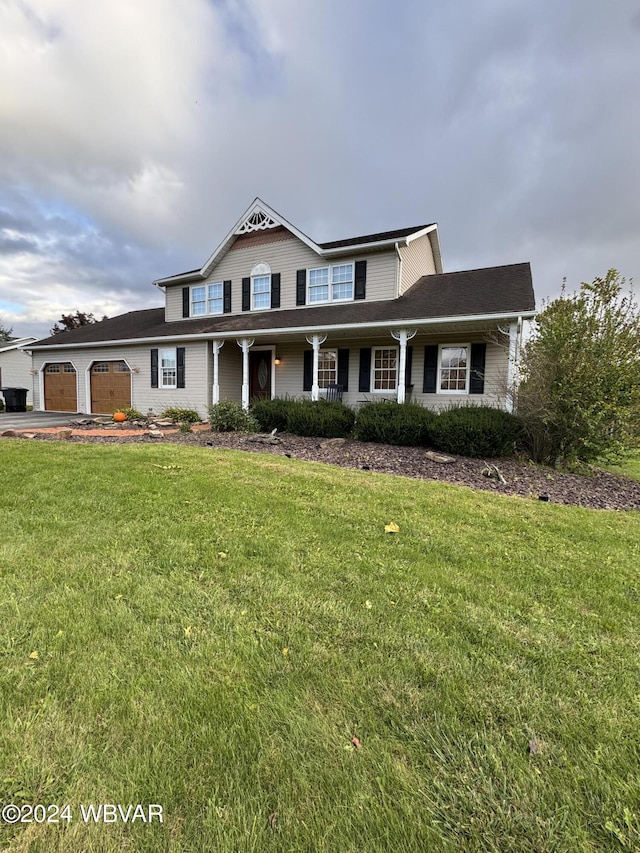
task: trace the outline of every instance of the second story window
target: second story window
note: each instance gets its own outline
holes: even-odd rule
[[[260,263],[253,268],[251,276],[251,307],[255,310],[271,308],[271,269],[268,264]]]
[[[191,288],[191,316],[202,316],[208,314],[223,314],[223,282],[218,282],[207,285],[194,287]]]
[[[308,304],[332,301],[352,300],[354,296],[354,267],[353,263],[346,263],[308,270]]]

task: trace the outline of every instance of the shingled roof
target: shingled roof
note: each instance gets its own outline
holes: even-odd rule
[[[37,342],[33,348],[89,345],[109,341],[154,340],[166,337],[210,336],[251,332],[266,332],[273,329],[317,329],[334,326],[382,325],[406,321],[416,324],[421,320],[430,321],[452,318],[460,320],[489,315],[515,316],[535,311],[535,303],[529,262],[511,265],[424,276],[399,298],[390,300],[360,301],[254,313],[245,313],[166,322],[164,308],[158,308],[135,311],[53,336]]]

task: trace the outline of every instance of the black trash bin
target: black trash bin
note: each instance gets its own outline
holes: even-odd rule
[[[26,402],[28,389],[16,387],[5,387],[1,389],[4,398],[7,412],[27,412]]]

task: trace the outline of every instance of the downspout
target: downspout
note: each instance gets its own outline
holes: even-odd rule
[[[397,276],[397,282],[396,295],[398,298],[401,294],[402,278],[402,257],[399,251],[399,243],[397,240],[395,243],[395,248],[397,255],[398,259]]]

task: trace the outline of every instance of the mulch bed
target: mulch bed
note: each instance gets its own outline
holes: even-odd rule
[[[456,456],[450,465],[435,462],[425,457],[425,448],[407,448],[348,440],[308,438],[283,434],[278,444],[256,443],[256,437],[232,433],[214,433],[209,430],[185,434],[175,433],[165,434],[160,438],[152,438],[146,431],[134,436],[118,435],[117,428],[108,435],[91,435],[89,427],[83,435],[78,431],[67,441],[98,443],[150,443],[168,442],[214,449],[231,449],[263,453],[369,471],[456,484],[495,493],[595,509],[640,510],[640,482],[599,470],[588,476],[566,473],[533,465],[516,459],[483,460]],[[486,462],[495,464],[505,479],[506,485],[482,474]],[[39,434],[36,440],[51,440],[53,435]]]

